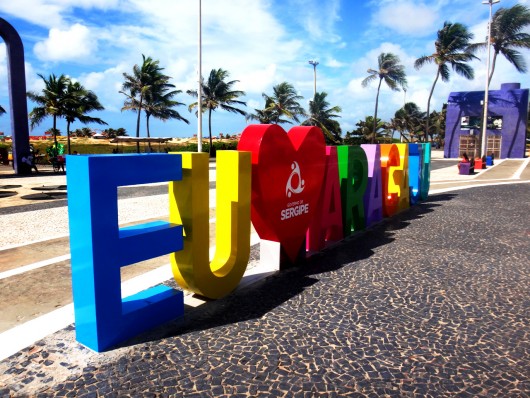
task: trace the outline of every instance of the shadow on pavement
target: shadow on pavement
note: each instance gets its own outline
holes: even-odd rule
[[[391,218],[384,220],[371,228],[341,242],[332,248],[323,251],[309,258],[303,266],[290,268],[258,282],[244,289],[239,290],[220,300],[213,300],[196,308],[186,306],[184,318],[168,323],[125,342],[122,346],[128,346],[177,336],[192,332],[205,330],[258,318],[301,293],[307,288],[319,282],[317,275],[337,270],[347,265],[355,266],[354,262],[369,258],[374,254],[374,249],[394,241],[394,231],[404,228],[409,225],[411,221],[433,211],[436,207],[440,206],[439,202],[450,200],[456,195],[440,195]],[[177,288],[173,281],[170,286]]]

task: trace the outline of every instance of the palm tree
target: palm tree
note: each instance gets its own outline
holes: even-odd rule
[[[431,139],[431,142],[434,142],[434,137],[437,136],[437,141],[440,142],[445,137],[446,119],[446,107],[444,106],[440,112],[433,111],[430,116],[430,131],[427,132]]]
[[[372,116],[366,116],[365,120],[361,120],[356,123],[357,128],[351,134],[356,135],[362,137],[362,141],[365,143],[375,143],[377,138],[382,138],[388,135],[389,129],[387,123],[383,122],[381,119],[377,119],[375,123]],[[374,125],[375,127],[375,133],[374,130]]]
[[[68,154],[71,154],[70,136],[70,124],[77,120],[84,124],[92,123],[103,124],[108,124],[101,119],[89,116],[85,114],[97,110],[103,110],[104,108],[99,101],[96,94],[91,91],[86,89],[78,82],[73,83],[69,80],[65,94],[63,115],[67,123],[67,150]]]
[[[5,109],[0,105],[0,115],[1,115],[5,113],[6,113]]]
[[[71,132],[72,136],[81,137],[85,137],[90,138],[92,135],[93,134],[92,129],[91,129],[87,127],[82,127],[84,128],[79,128],[75,130],[72,133]]]
[[[168,91],[170,87],[175,87],[171,84],[155,85],[146,98],[146,102],[144,107],[146,116],[146,120],[147,136],[150,137],[149,119],[152,116],[163,121],[166,121],[170,119],[176,119],[189,124],[188,120],[180,115],[181,114],[172,107],[186,105],[173,99],[173,97],[183,92],[180,90],[176,90]]]
[[[301,124],[308,126],[316,126],[321,128],[325,135],[326,141],[329,143],[337,143],[341,141],[341,132],[339,123],[333,119],[341,117],[336,114],[342,112],[342,109],[338,106],[330,107],[330,103],[326,101],[327,93],[324,92],[320,93],[315,93],[314,99],[309,102],[309,117]]]
[[[57,117],[64,117],[64,110],[65,94],[70,83],[70,79],[64,75],[57,77],[52,73],[47,80],[42,74],[37,75],[43,80],[45,86],[40,95],[34,92],[28,92],[26,96],[39,105],[36,107],[29,113],[30,123],[32,129],[37,126],[48,116],[52,116],[53,122],[52,130],[54,138],[54,145],[57,149],[57,126],[56,128]]]
[[[146,97],[154,85],[166,83],[169,78],[161,73],[164,68],[159,67],[159,60],[155,61],[150,57],[146,57],[142,54],[143,61],[141,66],[134,65],[132,75],[123,72],[125,81],[122,85],[122,89],[121,93],[127,97],[122,110],[132,110],[137,112],[136,138],[139,138],[141,112],[144,107],[144,102]],[[139,144],[137,141],[137,153],[140,149]]]
[[[524,56],[516,49],[520,48],[525,49],[530,49],[530,34],[523,32],[530,24],[530,9],[522,4],[517,4],[510,8],[499,8],[495,13],[492,19],[491,30],[491,42],[494,51],[489,79],[490,83],[494,72],[497,56],[500,52],[520,73],[527,73],[527,67]],[[479,43],[475,43],[469,46],[470,51],[474,51],[487,48],[487,41]]]
[[[373,80],[379,79],[376,98],[375,109],[373,120],[373,131],[377,131],[376,126],[378,107],[378,99],[381,85],[383,80],[384,80],[388,87],[394,91],[399,91],[399,87],[405,89],[407,85],[406,72],[405,74],[404,66],[400,64],[400,60],[397,55],[390,53],[381,53],[378,58],[378,70],[370,69],[367,70],[369,76],[362,81],[362,86],[365,87]],[[372,135],[372,143],[375,143],[375,134]]]
[[[293,123],[288,120],[280,118],[285,117],[294,120],[299,123],[299,116],[306,116],[305,111],[299,102],[303,97],[298,95],[292,85],[287,82],[283,82],[273,87],[273,93],[272,97],[264,93],[261,95],[265,100],[265,105],[264,112],[268,112],[271,116],[271,121],[276,124],[283,123]]]
[[[473,38],[473,34],[469,32],[465,25],[458,23],[452,23],[446,21],[441,29],[437,33],[437,39],[435,42],[435,52],[430,55],[426,55],[419,58],[415,61],[415,68],[419,69],[426,64],[434,62],[437,66],[437,73],[428,98],[426,124],[425,132],[429,132],[429,123],[430,103],[434,89],[440,76],[444,82],[449,81],[450,75],[450,71],[448,65],[458,74],[470,80],[474,79],[474,73],[473,68],[465,63],[477,58],[469,48],[469,41]]]
[[[423,123],[427,113],[421,112],[420,108],[416,104],[412,102],[407,102],[403,107],[396,111],[393,119],[391,120],[391,124],[394,129],[400,132],[401,137],[403,137],[408,143],[409,139],[403,133],[408,132],[411,139],[413,135],[418,135],[422,129]]]
[[[265,109],[262,110],[258,109],[254,109],[255,113],[252,114],[250,113],[247,114],[246,117],[247,122],[251,120],[256,120],[261,124],[272,124],[273,122],[273,114]],[[281,120],[280,123],[288,122],[289,121],[283,120]]]
[[[236,98],[246,95],[243,91],[233,90],[233,87],[239,80],[226,81],[229,76],[229,72],[220,68],[218,69],[212,69],[206,83],[203,78],[201,83],[202,89],[202,109],[208,109],[209,133],[209,140],[210,144],[209,149],[210,156],[213,156],[213,147],[211,122],[212,112],[219,108],[232,113],[237,113],[241,115],[246,115],[246,112],[233,105],[241,105],[246,106],[246,102],[241,101]],[[197,90],[188,90],[187,93],[196,98],[198,98]],[[198,101],[189,105],[190,113],[194,108],[198,107]]]

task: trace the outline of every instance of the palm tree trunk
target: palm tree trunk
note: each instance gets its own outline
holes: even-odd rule
[[[143,93],[140,94],[140,99],[138,111],[137,120],[136,133],[136,137],[139,138],[140,124],[140,118],[142,106],[143,98]],[[140,147],[139,142],[136,143],[137,149],[137,153],[140,153]]]
[[[213,157],[213,148],[212,133],[211,122],[212,110],[213,109],[209,108],[209,141],[210,145],[209,150],[209,157]]]
[[[489,74],[488,86],[491,82],[492,78],[495,68],[496,59],[497,55],[497,51],[494,51],[491,67],[490,76]]]
[[[435,80],[434,80],[428,99],[427,107],[426,124],[426,128],[425,135],[423,136],[427,137],[428,136],[429,126],[430,105],[430,103],[434,89],[440,74],[440,68],[438,68]]]
[[[56,119],[56,115],[54,115],[53,118],[53,133],[54,139],[55,149],[57,152],[57,144],[58,146],[57,138]]]
[[[67,136],[67,150],[69,156],[71,154],[71,150],[70,133],[70,123],[67,119],[67,132],[66,130]]]
[[[378,103],[378,99],[382,82],[382,78],[380,78],[380,81],[378,86],[376,98],[375,109],[373,125],[373,131],[372,142],[370,143],[375,144],[376,142],[376,129],[377,123]]]
[[[147,137],[150,138],[150,128],[149,126],[150,114],[146,114],[146,129]],[[151,152],[151,144],[149,140],[148,143],[149,152]]]

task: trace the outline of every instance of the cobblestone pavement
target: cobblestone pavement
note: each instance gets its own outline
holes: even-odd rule
[[[166,325],[122,347],[104,354],[95,354],[73,342],[72,326],[1,362],[0,396],[77,396],[81,397],[198,396],[357,396],[436,397],[441,396],[478,397],[530,397],[530,232],[528,224],[530,185],[520,184],[477,188],[431,196],[428,201],[378,225],[353,239],[314,257],[305,266],[284,271],[227,297],[187,311],[184,320]]]

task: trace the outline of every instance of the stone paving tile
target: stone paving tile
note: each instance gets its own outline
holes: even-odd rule
[[[183,396],[196,397],[276,396],[281,397],[347,396],[360,397],[530,397],[530,233],[527,223],[530,206],[528,185],[471,189],[455,193],[433,196],[428,202],[383,223],[345,243],[311,258],[304,267],[290,269],[231,295],[189,312],[184,321],[171,323],[132,341],[126,346],[104,354],[92,354],[85,364],[59,355],[61,351],[84,350],[80,347],[54,346],[45,339],[28,352],[18,354],[0,363],[0,372],[8,372],[11,380],[0,382],[0,396],[159,397]]]

